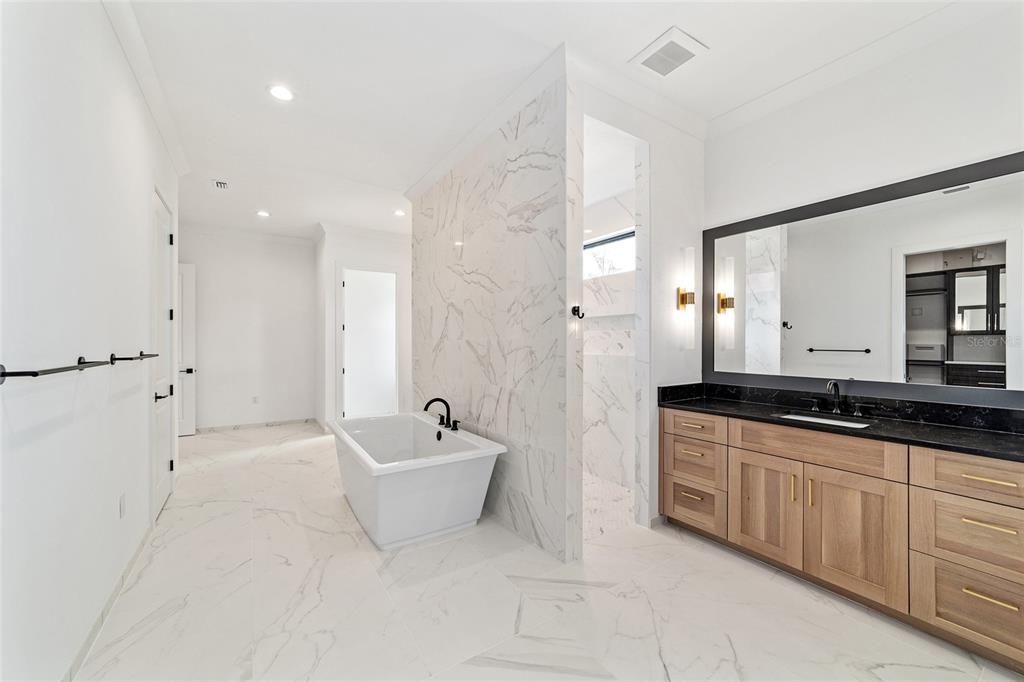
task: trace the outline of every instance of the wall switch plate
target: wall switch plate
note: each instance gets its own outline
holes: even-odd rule
[[[119,518],[122,519],[125,517],[126,509],[126,502],[125,495],[126,494],[122,493],[119,498]]]

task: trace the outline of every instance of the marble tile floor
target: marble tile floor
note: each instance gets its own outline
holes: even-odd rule
[[[379,679],[564,680],[1006,680],[1019,678],[1002,668],[674,527],[610,529],[587,540],[583,560],[565,565],[485,517],[475,529],[385,553],[376,549],[363,534],[342,496],[332,441],[314,425],[296,424],[205,434],[182,440],[177,485],[79,674],[79,680],[360,680]]]
[[[583,475],[583,534],[584,542],[598,539],[608,533],[635,526],[633,506],[633,492],[628,488],[617,483],[603,479],[584,470]],[[584,453],[585,460],[587,454],[585,448]]]

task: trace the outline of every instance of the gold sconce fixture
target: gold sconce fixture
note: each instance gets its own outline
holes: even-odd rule
[[[726,296],[721,293],[717,293],[717,310],[720,314],[735,308],[735,298],[731,296]]]
[[[685,310],[687,305],[693,305],[695,302],[695,292],[691,291],[687,291],[683,287],[677,288],[677,310]]]

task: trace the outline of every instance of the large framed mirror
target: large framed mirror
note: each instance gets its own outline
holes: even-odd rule
[[[822,378],[852,381],[847,391],[882,397],[981,405],[1022,407],[1024,400],[1024,151],[1014,154],[704,231],[703,369],[705,382],[819,391]]]

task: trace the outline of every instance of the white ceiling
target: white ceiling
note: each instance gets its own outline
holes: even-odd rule
[[[900,37],[951,14],[946,2],[922,2],[424,3],[227,3],[135,2],[133,8],[194,174],[181,183],[181,220],[305,236],[317,220],[376,229],[408,229],[408,221],[393,217],[394,208],[406,205],[402,193],[424,175],[560,44],[567,43],[576,55],[646,86],[707,119],[725,118],[786,91],[797,93],[813,80],[816,88],[850,77],[849,69],[836,66],[871,52],[875,63],[900,49]],[[665,79],[628,63],[630,58],[671,26],[677,26],[711,47]],[[295,101],[283,104],[268,97],[266,87],[274,82],[286,82],[295,92]],[[222,175],[234,184],[228,195],[211,195],[206,182]],[[261,207],[273,212],[273,220],[259,222],[254,214]]]

